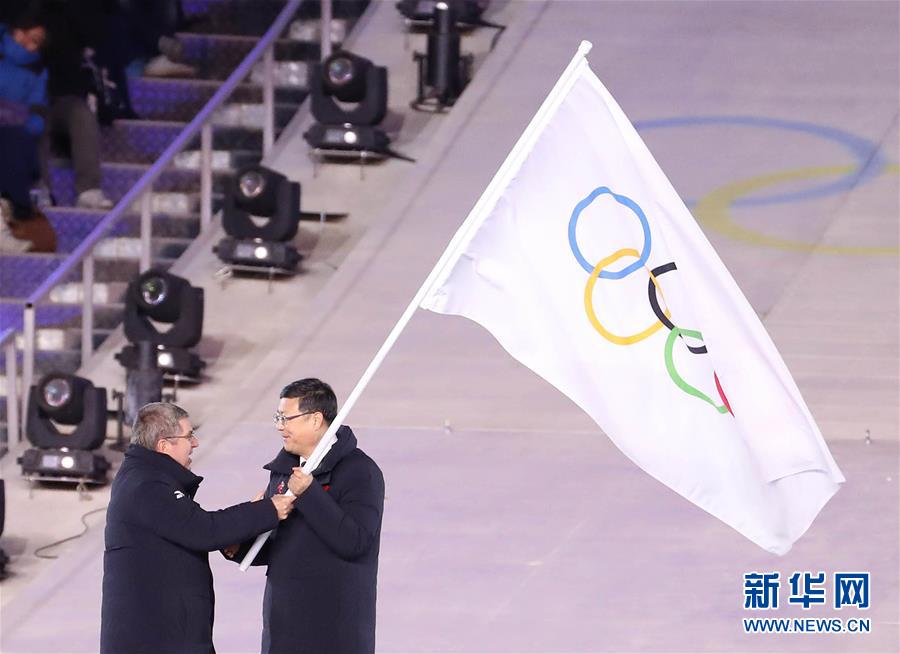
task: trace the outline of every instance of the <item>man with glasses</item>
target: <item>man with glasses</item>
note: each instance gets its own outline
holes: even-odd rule
[[[192,450],[200,445],[186,411],[171,403],[151,403],[140,409],[134,422],[130,447],[112,485],[105,539],[100,651],[105,654],[213,653],[212,633],[214,612],[214,591],[207,553],[270,530],[290,514],[295,498],[280,493],[265,501],[247,502],[217,511],[206,511],[193,499],[202,478],[190,472]]]
[[[319,466],[308,474],[302,468],[337,415],[337,401],[331,386],[317,379],[303,379],[287,385],[281,392],[274,421],[283,448],[265,468],[271,473],[266,497],[290,490],[297,496],[293,513],[282,523],[257,556],[253,564],[268,566],[263,608],[262,654],[357,653],[374,652],[375,645],[376,581],[384,495],[384,479],[378,465],[357,447],[357,440],[350,428],[342,425],[336,432],[337,440]],[[240,562],[252,541],[225,552]]]

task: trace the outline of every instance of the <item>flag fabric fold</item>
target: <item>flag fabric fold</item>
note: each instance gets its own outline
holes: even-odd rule
[[[485,327],[512,356],[549,382],[591,416],[623,453],[648,473],[767,550],[781,554],[789,550],[844,480],[791,376],[761,322],[622,110],[582,58],[540,119],[541,124],[527,134],[511,167],[496,178],[472,212],[478,212],[419,305],[434,312],[464,316]]]

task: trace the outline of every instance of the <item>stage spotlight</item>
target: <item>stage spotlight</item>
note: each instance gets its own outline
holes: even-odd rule
[[[129,343],[116,357],[125,368],[130,370],[137,369],[139,362],[138,343],[147,342],[155,348],[158,366],[163,373],[197,380],[205,363],[195,354],[187,351],[199,342],[202,335],[204,303],[203,289],[194,287],[185,279],[163,271],[151,270],[144,273],[130,283],[125,298],[124,332]],[[155,323],[171,325],[167,330],[161,330]]]
[[[300,183],[290,182],[284,175],[262,166],[256,165],[241,169],[227,191],[224,207],[223,225],[228,233],[239,238],[255,237],[278,241],[291,240],[297,232],[300,210]],[[266,219],[261,226],[250,219],[250,215]]]
[[[312,66],[310,76],[311,113],[317,122],[303,136],[313,148],[324,150],[387,153],[390,140],[384,131],[375,126],[383,120],[387,112],[387,71],[385,67],[376,66],[369,60],[349,52],[341,50],[334,53],[323,62]]]
[[[252,166],[239,172],[233,183],[226,189],[223,208],[223,227],[228,235],[219,242],[213,249],[219,259],[233,267],[267,268],[287,272],[294,271],[301,257],[295,248],[288,243],[296,235],[300,218],[300,184],[289,180],[282,174],[261,166]]]
[[[352,103],[362,102],[366,98],[367,82],[367,76],[373,68],[372,62],[366,59],[347,52],[339,52],[327,59],[324,65],[324,73],[322,82],[325,93],[332,96],[341,102]],[[380,123],[380,119],[373,117],[369,119],[362,119],[366,122],[372,121]]]
[[[311,110],[314,118],[321,123],[331,125],[348,123],[358,126],[374,126],[383,120],[387,111],[387,68],[373,65],[370,60],[346,51],[341,50],[334,53],[323,62],[312,66],[310,80]],[[356,104],[351,107],[342,107],[338,102]]]
[[[417,24],[433,22],[436,6],[441,3],[451,5],[454,10],[456,22],[466,26],[478,26],[486,23],[482,20],[482,15],[490,3],[490,0],[401,0],[395,4],[399,12],[408,20]]]
[[[42,480],[73,481],[83,483],[103,483],[110,464],[102,455],[92,452],[102,445],[106,435],[107,417],[106,413],[107,403],[106,389],[95,387],[89,380],[66,373],[50,373],[31,389],[29,394],[25,428],[28,439],[35,447],[25,451],[18,461],[22,466],[22,473],[27,479]],[[71,431],[62,431],[57,425],[74,426]]]
[[[427,54],[414,53],[414,59],[418,65],[418,78],[417,97],[410,105],[417,110],[439,112],[453,105],[471,78],[472,55],[460,55],[460,36],[456,23],[456,18],[454,5],[439,1],[435,6],[432,27],[427,36]]]

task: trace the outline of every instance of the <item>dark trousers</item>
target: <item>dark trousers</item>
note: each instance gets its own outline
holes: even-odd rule
[[[69,95],[51,99],[49,115],[49,129],[45,131],[40,144],[40,153],[42,177],[49,186],[50,179],[49,168],[53,140],[57,136],[64,136],[68,139],[75,176],[75,187],[78,194],[87,190],[100,188],[101,179],[100,158],[100,134],[96,117],[90,110],[85,99],[79,96]]]
[[[0,125],[0,194],[11,202],[16,218],[25,219],[32,217],[33,210],[30,194],[31,187],[37,178],[38,167],[37,156],[37,137],[30,134],[21,126]]]

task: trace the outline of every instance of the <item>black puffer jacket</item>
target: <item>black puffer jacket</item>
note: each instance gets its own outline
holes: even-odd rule
[[[295,510],[279,526],[255,560],[254,565],[268,565],[263,611],[264,627],[262,642],[262,654],[328,654],[374,652],[375,646],[376,590],[378,559],[384,497],[384,478],[377,464],[357,447],[356,437],[348,427],[342,425],[337,432],[338,439],[314,474],[314,481],[294,504]],[[265,468],[271,472],[267,496],[287,492],[289,475],[299,462],[298,457],[283,450]],[[245,543],[235,560],[240,561],[250,544]]]
[[[100,650],[105,654],[214,653],[212,641],[214,606],[213,580],[208,562],[208,553],[274,528],[278,523],[277,511],[271,501],[248,502],[218,511],[206,511],[192,499],[202,479],[167,455],[132,445],[113,483],[106,524]]]

